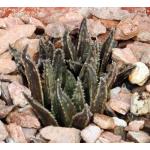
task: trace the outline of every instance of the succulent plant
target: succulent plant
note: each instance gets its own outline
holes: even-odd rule
[[[117,42],[113,39],[115,30],[111,30],[108,37],[104,43],[99,43],[96,41],[92,40],[88,33],[86,19],[83,19],[79,31],[78,38],[74,39],[77,41],[76,43],[72,37],[70,32],[66,31],[62,39],[62,48],[55,48],[54,44],[49,40],[40,40],[39,58],[37,64],[31,60],[27,53],[27,45],[21,55],[15,48],[10,47],[12,55],[18,66],[18,69],[23,76],[25,77],[32,94],[32,97],[30,97],[24,93],[24,95],[41,121],[44,126],[50,125],[61,126],[65,126],[69,127],[72,126],[81,129],[89,124],[93,113],[104,113],[105,109],[105,104],[109,97],[109,91],[112,86],[116,84],[120,84],[124,80],[120,80],[126,78],[128,74],[133,67],[131,66],[123,68],[119,74],[116,63],[110,60],[112,49],[117,46]],[[119,82],[116,81],[119,79]]]

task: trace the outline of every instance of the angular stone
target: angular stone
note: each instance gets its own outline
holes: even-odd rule
[[[17,68],[16,63],[10,59],[0,59],[0,74],[8,74],[14,72]],[[5,65],[4,66],[4,64],[5,64]]]
[[[106,131],[102,133],[99,138],[99,142],[102,143],[117,143],[121,142],[122,139],[121,136],[113,134],[114,133]]]
[[[143,32],[142,32],[138,34],[136,40],[143,42],[145,42],[150,44],[150,32],[145,32],[147,31]]]
[[[133,64],[137,62],[138,61],[131,50],[128,48],[121,49],[119,48],[113,48],[112,51],[112,59],[116,61],[120,61],[126,64]]]
[[[4,52],[4,53],[0,55],[0,59],[12,59],[12,57],[9,51],[8,51]]]
[[[114,129],[115,125],[113,118],[102,114],[94,114],[94,117],[93,122],[101,128],[104,129]]]
[[[129,76],[129,80],[132,84],[136,84],[140,86],[143,86],[144,84],[148,79],[150,75],[150,73],[149,69],[145,64],[141,62],[138,62],[134,64],[136,67],[137,68],[133,69]]]
[[[12,82],[12,83],[8,85],[8,89],[11,97],[13,101],[14,106],[15,105],[19,105],[17,106],[23,107],[28,103],[24,96],[22,92],[24,92],[29,95],[31,95],[31,94],[30,90],[26,87],[22,85],[17,82],[13,81],[15,82]]]
[[[30,142],[31,139],[34,138],[37,131],[37,129],[31,128],[22,128],[22,130],[27,141]]]
[[[116,126],[125,127],[127,126],[127,122],[124,120],[117,117],[113,117],[114,122]]]
[[[81,131],[81,136],[83,140],[87,143],[95,143],[97,139],[98,139],[100,135],[103,131],[97,126],[93,124],[91,124],[85,128]]]
[[[35,60],[37,54],[39,49],[39,39],[29,39],[25,37],[23,38],[22,38],[18,40],[14,43],[14,48],[15,48],[20,52],[22,52],[25,46],[28,45],[28,50],[27,51],[32,60]]]
[[[133,120],[135,121],[131,121],[127,127],[126,126],[125,130],[130,131],[138,131],[144,127],[144,120]]]
[[[121,21],[117,26],[116,32],[115,35],[115,39],[118,40],[126,40],[130,39],[134,37],[138,34],[139,30],[138,23],[139,25],[138,21],[135,20],[134,17],[131,17],[127,18]]]
[[[112,7],[102,7],[100,8],[86,8],[88,9],[88,13],[93,15],[99,18],[111,20],[121,20],[130,16],[130,13],[128,11],[124,10],[120,9],[122,8]]]
[[[0,54],[1,54],[6,51],[9,47],[9,44],[12,44],[17,40],[23,37],[29,37],[34,33],[35,29],[36,29],[34,25],[17,25],[12,28],[8,29],[5,33],[0,35]]]
[[[135,132],[133,131],[129,131],[127,135],[127,138],[133,141],[140,143],[149,143],[150,141],[150,136],[146,133],[142,131]]]
[[[81,138],[80,135],[80,130],[73,128],[57,127],[52,126],[48,126],[40,130],[40,134],[43,138],[47,140],[54,141],[57,143],[79,143]]]
[[[65,31],[65,28],[63,24],[57,23],[50,23],[52,24],[48,24],[45,29],[46,34],[50,36],[55,38],[59,38],[63,36]]]
[[[5,140],[8,136],[8,133],[3,122],[0,120],[0,141],[1,141]]]
[[[7,125],[7,129],[11,138],[12,138],[15,143],[27,143],[26,139],[25,138],[24,134],[21,127],[14,123],[10,123],[12,124]]]
[[[98,20],[88,19],[87,22],[87,27],[89,32],[92,37],[97,37],[98,35],[106,33],[106,27],[103,25],[102,25],[100,20]]]
[[[12,112],[8,115],[7,120],[8,123],[15,123],[20,126],[26,128],[33,128],[37,129],[40,128],[40,123],[38,119],[37,120],[36,116],[31,113],[29,114],[30,113],[25,111],[23,112],[19,112],[15,111],[13,112]]]
[[[124,115],[128,112],[130,108],[131,98],[131,94],[127,89],[122,87],[120,90],[115,90],[117,91],[113,92],[116,88],[112,89],[111,92],[110,100],[108,102],[108,106],[109,104],[110,108],[119,113]]]

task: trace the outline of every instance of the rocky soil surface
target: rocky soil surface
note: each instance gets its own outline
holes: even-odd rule
[[[5,8],[5,10],[0,9],[1,18],[0,19],[0,142],[5,143],[77,143],[81,142],[92,143],[126,143],[130,142],[141,143],[150,143],[150,18],[148,9],[142,8],[129,9],[123,8],[60,8],[32,9],[34,10],[20,9],[11,9]],[[129,87],[124,86],[111,89],[110,98],[106,105],[107,107],[113,115],[95,114],[90,124],[82,130],[72,128],[48,126],[44,128],[28,103],[22,92],[31,95],[30,91],[24,84],[23,86],[22,78],[17,72],[17,65],[12,58],[9,49],[9,45],[13,46],[21,52],[26,44],[28,44],[28,53],[34,62],[38,56],[39,40],[40,36],[45,34],[53,38],[61,38],[66,29],[71,30],[79,27],[81,22],[84,17],[88,17],[87,24],[90,35],[99,41],[104,40],[110,28],[116,28],[115,38],[119,43],[117,48],[112,49],[112,58],[117,64],[120,67],[126,64],[135,64],[136,68],[131,73],[128,78]],[[59,41],[55,46],[60,47]],[[136,87],[132,91],[130,86]]]

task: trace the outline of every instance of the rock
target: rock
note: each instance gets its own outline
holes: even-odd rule
[[[125,122],[124,120],[117,117],[112,117],[116,126],[125,127],[127,126],[126,120]]]
[[[142,62],[145,63],[149,63],[150,59],[150,44],[139,42],[136,41],[127,45],[127,48],[130,48],[132,51],[134,55],[137,59],[137,60]]]
[[[39,20],[35,18],[30,16],[25,15],[20,17],[23,22],[27,24],[35,25],[36,27],[40,27],[44,29],[45,27],[43,23]]]
[[[23,107],[28,103],[24,96],[22,92],[24,92],[28,95],[31,96],[31,93],[29,89],[22,85],[17,82],[13,81],[15,82],[12,82],[12,83],[8,85],[8,89],[11,97],[13,101],[14,106],[15,105],[19,105],[17,106]]]
[[[134,132],[141,130],[139,129],[143,129],[144,125],[144,120],[133,120],[135,121],[131,121],[127,127],[126,126],[125,130],[130,131],[136,131]]]
[[[94,117],[93,122],[101,128],[104,129],[112,129],[116,126],[115,125],[113,118],[102,114],[94,114]]]
[[[16,63],[10,59],[0,59],[0,74],[8,74],[14,72],[17,68]],[[5,64],[5,65],[4,66],[4,64]]]
[[[8,136],[8,133],[5,127],[5,126],[1,120],[0,121],[0,141],[1,141],[5,140]]]
[[[26,128],[33,128],[37,129],[40,128],[40,123],[38,119],[37,119],[35,115],[32,114],[34,113],[29,113],[28,111],[20,112],[15,111],[13,112],[12,112],[8,115],[6,120],[7,120],[8,123],[15,123],[20,126]]]
[[[12,44],[17,40],[23,37],[29,37],[34,33],[35,29],[36,29],[34,25],[18,25],[14,26],[15,27],[9,29],[2,35],[0,35],[0,54],[1,54],[6,51],[9,47],[9,44]]]
[[[63,36],[65,31],[65,28],[63,24],[57,23],[50,23],[52,24],[48,24],[45,29],[46,34],[50,36],[55,38],[59,38]]]
[[[150,84],[146,85],[145,87],[148,93],[149,91],[150,93]]]
[[[10,123],[12,124],[7,125],[7,129],[9,133],[11,138],[13,139],[15,143],[27,143],[27,142],[25,138],[24,134],[21,127],[14,123]]]
[[[28,142],[30,142],[31,139],[34,138],[37,131],[37,129],[31,128],[22,128],[22,130],[27,141]]]
[[[43,138],[47,140],[54,141],[57,143],[79,143],[80,141],[80,130],[73,128],[57,127],[52,126],[48,126],[40,130],[40,134]]]
[[[148,68],[145,64],[141,62],[137,62],[136,64],[135,62],[136,68],[134,69],[133,70],[129,76],[129,80],[132,84],[136,84],[140,86],[143,86],[144,84],[147,80],[150,74],[150,72]]]
[[[142,115],[146,114],[150,112],[150,97],[146,99],[142,100],[144,99],[140,99],[140,96],[137,92],[133,94],[131,98],[131,105],[130,112],[134,113],[132,114],[139,116],[137,115]]]
[[[102,130],[97,126],[93,124],[91,124],[85,128],[81,131],[81,136],[83,140],[87,143],[95,143],[96,141],[99,137],[102,132]]]
[[[110,100],[108,102],[109,107],[113,110],[121,114],[125,115],[130,109],[131,98],[131,94],[127,89],[122,87],[119,91],[119,88],[118,87],[111,90],[111,92]]]
[[[138,34],[139,30],[138,23],[134,18],[135,17],[131,17],[127,18],[121,21],[117,26],[116,32],[115,35],[115,39],[118,40],[126,40],[130,39],[134,37]]]
[[[120,9],[122,8],[112,7],[102,7],[100,8],[86,8],[88,9],[88,13],[93,15],[99,18],[111,20],[121,20],[128,17],[129,15],[130,17],[130,13],[128,13],[128,11]]]
[[[117,48],[113,48],[112,51],[112,59],[116,61],[120,61],[126,64],[133,64],[137,62],[137,60],[132,51],[128,48],[122,48],[124,49]]]
[[[106,27],[103,25],[102,25],[100,20],[98,20],[88,19],[87,22],[87,27],[89,32],[92,37],[96,37],[100,34],[102,34],[106,33]]]
[[[32,60],[35,60],[37,54],[39,49],[39,39],[29,39],[25,37],[23,38],[22,38],[18,40],[14,43],[14,48],[15,48],[20,52],[22,52],[25,46],[28,45],[28,50],[27,51]]]
[[[0,100],[0,119],[4,118],[13,110],[14,106],[13,105],[11,106],[6,106],[4,101]]]
[[[106,131],[104,132],[100,135],[100,136],[98,140],[99,140],[99,143],[117,143],[121,142],[122,139],[121,136],[113,134],[114,133]]]
[[[14,82],[15,81],[20,83],[21,85],[23,83],[22,78],[21,76],[17,74],[18,75],[8,75],[0,74],[0,80],[3,81],[7,81]]]
[[[143,42],[150,43],[150,32],[145,32],[147,31],[143,32],[142,32],[138,34],[136,40]]]
[[[8,16],[10,17],[0,18],[0,28],[4,28],[5,29],[13,27],[16,25],[23,25],[24,23],[17,17],[16,17]]]
[[[142,131],[135,132],[133,131],[129,131],[127,135],[127,138],[133,141],[140,143],[149,143],[150,141],[150,136],[146,133]]]
[[[12,57],[9,51],[8,51],[4,52],[4,53],[0,55],[0,59],[12,59]]]

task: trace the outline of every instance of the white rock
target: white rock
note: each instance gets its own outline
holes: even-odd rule
[[[138,93],[134,93],[131,98],[131,103],[130,112],[131,112],[135,115],[142,115],[146,114],[150,112],[150,98],[144,100],[140,100],[140,97]]]
[[[113,117],[114,122],[116,126],[126,127],[127,125],[126,121],[125,121],[122,119],[115,117]]]
[[[140,86],[144,85],[144,84],[147,80],[150,74],[150,72],[148,68],[145,64],[141,62],[137,62],[136,64],[135,62],[136,67],[131,73],[129,76],[129,80],[132,84],[136,84]]]
[[[137,35],[137,39],[138,41],[150,43],[150,32],[148,32],[144,31],[146,32],[141,32]]]
[[[73,128],[57,127],[52,126],[48,126],[43,128],[40,130],[40,133],[41,137],[47,140],[51,141],[55,141],[57,143],[79,143],[80,141],[80,130]]]
[[[81,131],[81,136],[83,140],[87,143],[92,143],[96,142],[96,141],[99,137],[102,132],[102,130],[97,126],[93,124],[90,124],[90,125],[86,127],[86,128]]]

